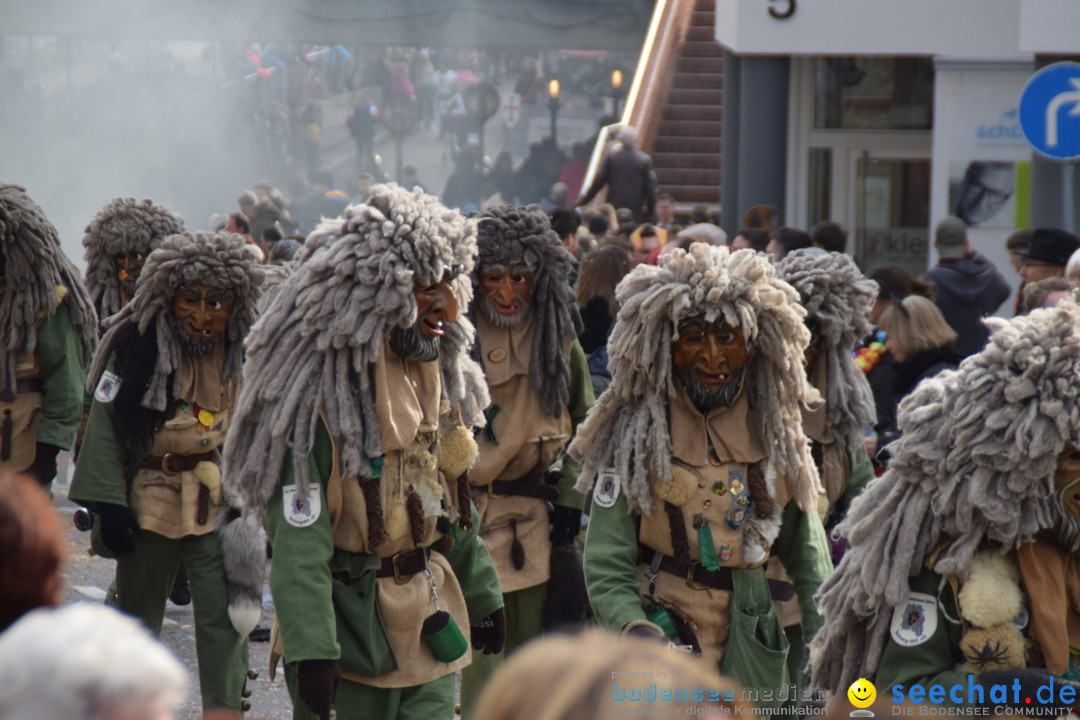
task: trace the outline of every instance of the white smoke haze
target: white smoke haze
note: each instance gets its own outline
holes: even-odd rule
[[[65,253],[82,266],[81,234],[87,223],[105,203],[116,196],[149,197],[184,216],[188,229],[203,230],[211,211],[236,211],[235,198],[256,181],[262,168],[253,163],[250,126],[245,127],[243,82],[229,78],[229,53],[218,43],[77,39],[0,35],[0,181],[22,184],[58,228]]]

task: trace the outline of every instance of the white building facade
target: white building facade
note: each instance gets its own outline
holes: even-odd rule
[[[825,218],[838,221],[851,231],[847,247],[865,270],[886,263],[903,264],[918,275],[934,262],[931,228],[948,214],[958,215],[968,223],[971,241],[1007,276],[1017,280],[1004,247],[1005,238],[1016,228],[1044,225],[1066,226],[1070,218],[1062,192],[1074,167],[1036,157],[1020,129],[1018,106],[1024,84],[1039,67],[1060,60],[1080,61],[1080,1],[1071,0],[716,0],[716,39],[725,47],[723,217],[729,234],[739,229],[743,210],[761,202],[779,206],[783,223],[807,229]]]

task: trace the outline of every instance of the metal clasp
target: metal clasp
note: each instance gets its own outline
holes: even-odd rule
[[[161,468],[164,473],[168,475],[173,475],[177,474],[177,471],[174,471],[169,468],[169,460],[173,457],[173,453],[167,451],[162,457],[161,464]]]

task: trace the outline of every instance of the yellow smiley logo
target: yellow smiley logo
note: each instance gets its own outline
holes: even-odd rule
[[[871,682],[861,677],[849,687],[847,692],[848,698],[852,705],[863,710],[873,704],[876,698],[876,688]]]

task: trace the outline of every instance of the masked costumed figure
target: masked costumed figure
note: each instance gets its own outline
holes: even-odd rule
[[[27,472],[45,486],[55,477],[58,451],[72,448],[81,419],[84,372],[97,340],[97,318],[76,268],[60,249],[57,232],[40,207],[18,185],[0,184],[0,471]]]
[[[812,337],[807,353],[807,377],[825,401],[814,409],[803,410],[803,430],[811,442],[811,453],[825,490],[819,509],[827,531],[843,516],[851,501],[873,476],[873,469],[863,443],[864,433],[875,417],[872,392],[865,376],[856,365],[851,354],[859,339],[870,331],[868,314],[876,296],[877,284],[866,279],[848,255],[812,249],[791,251],[779,264],[777,270],[779,277],[794,287],[807,314],[805,321]],[[788,664],[794,676],[800,674],[806,663],[805,647],[802,641],[799,606],[794,602],[787,602],[780,605],[781,620],[792,646]],[[766,568],[770,577],[788,580],[778,560],[773,557]],[[833,545],[833,557],[838,558],[843,546],[836,540]]]
[[[580,531],[584,497],[574,489],[580,464],[561,455],[594,400],[586,357],[576,338],[581,326],[574,290],[568,281],[575,262],[538,206],[522,208],[501,205],[483,212],[478,219],[479,256],[474,281],[476,296],[472,312],[477,328],[476,350],[484,369],[491,395],[486,427],[476,435],[480,455],[469,476],[482,522],[480,532],[494,561],[506,606],[508,652],[545,629],[545,603],[549,600],[547,615],[551,622],[583,620],[588,606],[579,567],[573,561],[561,562],[561,556]],[[481,658],[462,674],[462,706],[467,716],[484,682],[502,657]]]
[[[819,686],[841,693],[860,677],[874,681],[880,694],[931,697],[934,684],[942,686],[937,702],[1009,705],[1022,709],[1049,706],[1059,716],[1077,699],[1076,688],[1062,688],[1064,681],[1077,679],[1076,655],[1080,648],[1080,502],[1080,307],[1071,299],[1011,320],[986,319],[993,332],[986,347],[954,369],[923,381],[899,406],[901,437],[890,446],[893,455],[886,473],[869,484],[837,529],[851,545],[833,575],[823,584],[820,598],[825,624],[811,647],[812,681]],[[1061,689],[1073,695],[1062,704]]]
[[[222,495],[219,449],[228,428],[240,380],[244,338],[255,318],[262,274],[237,235],[226,233],[186,233],[168,237],[147,257],[134,298],[105,323],[107,331],[94,358],[86,387],[94,389],[94,399],[69,497],[96,510],[92,544],[99,553],[117,558],[118,608],[141,618],[155,632],[160,632],[166,601],[181,559],[188,571],[195,603],[195,629],[203,707],[239,709],[247,664],[247,640],[230,625],[221,547],[216,531],[225,501]]]
[[[380,184],[365,203],[347,208],[342,218],[325,222],[309,237],[300,266],[281,286],[250,339],[245,386],[226,453],[226,477],[241,499],[242,515],[224,530],[235,623],[246,631],[257,619],[261,594],[265,525],[273,552],[270,581],[277,617],[271,665],[283,654],[296,718],[368,718],[451,717],[454,709],[454,673],[471,662],[468,645],[461,633],[472,625],[472,647],[497,652],[503,641],[502,601],[493,565],[478,533],[479,521],[469,497],[467,471],[477,457],[471,427],[481,423],[488,398],[480,368],[467,356],[475,330],[458,309],[467,307],[472,295],[470,274],[476,259],[475,225],[431,196]]]
[[[812,596],[831,568],[825,534],[817,510],[820,484],[801,421],[802,409],[817,398],[802,367],[809,336],[795,290],[775,277],[771,262],[757,253],[697,243],[668,255],[662,266],[639,265],[618,285],[619,314],[608,345],[613,384],[597,400],[569,450],[584,461],[579,489],[594,492],[584,560],[590,602],[600,623],[610,628],[636,634],[668,634],[747,686],[764,690],[759,702],[775,705],[788,699],[787,643],[772,599],[791,599],[792,585],[767,581],[763,565],[774,551],[793,580],[808,635],[821,623]]]
[[[184,232],[184,220],[170,210],[147,199],[115,198],[107,203],[94,217],[85,229],[82,242],[85,249],[86,273],[86,285],[100,322],[115,314],[133,298],[140,272],[147,257],[166,237]],[[176,584],[169,598],[181,606],[191,602],[190,589],[182,563],[178,570]],[[87,393],[84,399],[84,419],[77,443],[81,442],[93,397],[92,393]],[[116,589],[114,580],[107,595],[111,604],[115,604]]]
[[[115,314],[132,299],[140,273],[147,257],[166,237],[184,232],[183,220],[176,214],[148,199],[116,198],[106,204],[95,216],[86,228],[82,242],[85,249],[86,273],[86,286],[99,318],[103,321]]]

